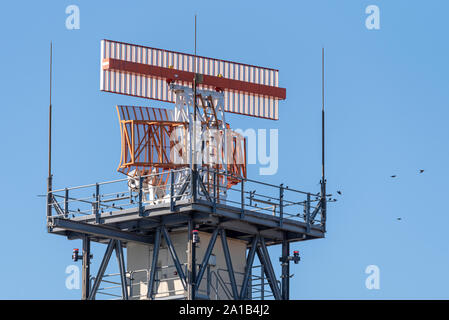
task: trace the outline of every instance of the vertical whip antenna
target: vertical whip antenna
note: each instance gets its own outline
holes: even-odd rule
[[[325,182],[325,100],[324,102],[325,97],[324,93],[325,89],[324,80],[325,75],[324,70],[324,48],[322,48],[322,180],[324,184]]]
[[[191,188],[193,199],[196,202],[197,182],[197,167],[196,160],[197,162],[196,145],[196,130],[197,108],[197,75],[196,58],[197,60],[196,51],[197,43],[196,39],[197,27],[197,17],[195,13],[194,44],[193,78],[193,124],[192,129],[193,133],[192,154],[191,167],[192,165],[191,182]],[[192,232],[194,228],[194,224],[192,218],[188,223],[188,275],[189,279],[188,292],[188,300],[195,300],[196,287],[195,283],[196,273],[196,248],[193,242],[193,236]]]
[[[325,166],[325,73],[324,46],[322,49],[322,124],[321,122],[322,128],[322,164],[322,168],[321,189],[322,211],[322,220],[325,221],[326,217],[326,189]]]
[[[50,60],[49,89],[49,124],[48,141],[49,145],[48,146],[48,177],[51,177],[52,173],[51,172],[51,145],[52,147],[51,140],[52,117],[52,43],[51,41],[50,48]]]
[[[52,187],[52,180],[51,157],[51,151],[52,143],[51,139],[52,123],[52,41],[50,44],[50,61],[49,84],[49,117],[48,140],[48,167],[47,190],[47,217],[51,217],[51,209],[52,197],[51,193]]]

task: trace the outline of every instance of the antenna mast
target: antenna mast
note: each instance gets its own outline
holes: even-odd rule
[[[197,31],[197,17],[195,13],[194,43],[193,78],[193,128],[192,151],[192,157],[191,162],[192,170],[191,183],[193,199],[196,199],[197,181],[197,170],[196,137],[196,131],[197,109],[197,80],[196,53],[197,41],[196,37]],[[193,230],[196,228],[192,218],[188,223],[188,253],[189,251],[188,259],[188,272],[189,282],[187,295],[189,300],[194,300],[196,293],[196,249],[195,244],[193,241]]]
[[[324,46],[322,49],[322,172],[321,187],[322,215],[322,219],[325,220],[326,218],[326,188],[325,167],[325,93],[324,95],[325,89],[325,75],[324,52]]]
[[[47,190],[47,216],[50,217],[51,215],[51,208],[52,196],[50,192],[51,192],[52,188],[52,181],[51,158],[51,148],[52,144],[51,140],[52,118],[52,43],[51,41],[50,48],[50,68],[49,95],[49,120],[48,143],[48,167]]]

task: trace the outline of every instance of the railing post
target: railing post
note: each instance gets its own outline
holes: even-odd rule
[[[69,199],[69,191],[66,187],[65,189],[64,206],[64,217],[67,218],[68,218],[69,212],[68,197]]]
[[[280,218],[280,225],[282,228],[283,222],[283,203],[284,189],[283,184],[280,184],[279,204]]]
[[[47,196],[47,206],[46,210],[47,212],[47,224],[49,220],[48,218],[52,216],[52,209],[53,199],[53,195],[51,191],[48,191]]]
[[[207,291],[206,290],[207,296],[207,298],[208,296],[210,300],[210,289],[211,283],[210,266],[208,263],[207,268],[207,272],[206,277],[207,283],[206,287]]]
[[[170,211],[173,212],[175,208],[174,195],[174,174],[172,169],[170,172]]]
[[[100,208],[99,197],[100,197],[99,192],[99,188],[100,188],[98,183],[96,183],[95,199],[94,212],[97,225],[99,222],[100,224],[99,206]]]
[[[197,198],[197,196],[198,174],[197,170],[194,168],[191,172],[192,185],[191,183],[192,191],[192,196],[193,202],[196,202]]]
[[[244,180],[242,177],[241,182],[241,219],[243,219],[244,215],[245,205],[244,188]]]
[[[307,198],[306,203],[304,208],[305,214],[305,220],[307,227],[307,232],[310,232],[311,225],[310,216],[310,205],[311,197],[310,193],[307,193]]]
[[[133,293],[133,277],[134,271],[130,271],[129,274],[129,299],[132,299],[134,294]],[[148,273],[147,275],[147,280],[148,278]]]
[[[217,183],[216,185],[217,173],[215,169],[213,172],[213,210],[214,214],[216,212],[217,196]]]
[[[142,216],[143,214],[142,198],[143,199],[142,193],[143,177],[141,176],[139,176],[139,187],[138,200],[138,204],[139,216]]]

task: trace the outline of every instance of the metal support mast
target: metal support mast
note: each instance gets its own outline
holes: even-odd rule
[[[196,128],[197,114],[197,90],[196,55],[196,46],[197,18],[195,14],[194,51],[193,69],[194,73],[193,82],[193,129],[193,139],[191,139],[192,149],[192,155],[191,159],[192,163],[192,167],[191,188],[193,199],[196,202],[197,194],[197,171],[196,136],[197,132]],[[191,218],[188,223],[188,274],[187,295],[189,300],[194,300],[196,291],[195,285],[196,263],[196,250],[192,232],[193,232],[194,228],[193,220]]]
[[[197,193],[197,155],[196,144],[197,132],[196,128],[197,116],[197,77],[196,54],[196,14],[195,16],[195,25],[194,48],[194,54],[193,69],[194,73],[193,82],[193,110],[193,117],[192,136],[191,140],[192,150],[192,155],[191,159],[192,163],[192,171],[191,188],[194,202],[196,201]]]
[[[322,169],[321,192],[321,197],[322,213],[321,218],[324,226],[325,225],[326,215],[326,207],[327,203],[326,198],[326,188],[325,167],[325,104],[324,100],[325,98],[324,93],[325,89],[324,84],[325,79],[324,78],[325,74],[324,67],[324,46],[322,49]]]
[[[90,239],[88,235],[84,235],[82,242],[83,242],[83,246],[82,267],[82,300],[86,300],[89,298],[90,290],[90,260],[91,256],[90,249]]]
[[[281,261],[282,273],[281,279],[282,299],[285,300],[289,300],[290,286],[290,263],[288,259],[290,248],[289,243],[287,240],[286,234],[284,234],[284,238],[282,244],[282,257]]]
[[[51,213],[52,197],[51,191],[52,189],[52,181],[51,158],[51,148],[52,144],[51,140],[52,118],[52,41],[50,47],[50,67],[49,90],[49,119],[48,142],[48,167],[47,190],[47,220],[51,216],[52,212]]]
[[[196,246],[193,240],[193,236],[194,224],[191,218],[188,223],[188,265],[188,292],[187,292],[189,300],[195,300],[196,288],[196,251]]]

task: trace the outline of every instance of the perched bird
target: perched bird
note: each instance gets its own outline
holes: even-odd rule
[[[395,175],[393,175],[389,177],[393,178],[396,178],[398,176]]]
[[[337,191],[337,194],[341,195],[343,193],[341,191]]]
[[[425,170],[421,169],[420,168],[419,173],[423,173],[424,171]]]

